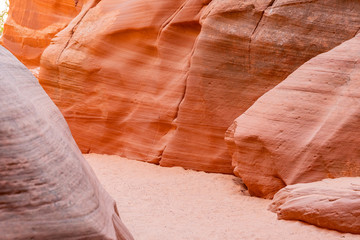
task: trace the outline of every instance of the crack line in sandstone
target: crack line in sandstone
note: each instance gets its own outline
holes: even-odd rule
[[[174,125],[174,121],[178,118],[178,114],[180,109],[180,106],[184,100],[187,87],[187,80],[189,75],[191,64],[191,60],[193,56],[195,50],[197,39],[196,37],[192,50],[191,50],[188,64],[187,69],[184,80],[185,82],[183,91],[179,102],[177,105],[176,112],[174,118],[171,123],[171,125]],[[172,22],[176,17],[184,8],[188,2],[189,1],[185,1],[169,18],[167,18],[161,26],[157,37],[157,41],[156,45],[158,45],[161,38],[161,36],[163,32]],[[158,160],[159,158],[158,162],[159,166],[162,159],[163,154],[167,146],[166,143],[164,147],[157,156]],[[171,128],[164,136],[175,130]]]
[[[179,13],[184,7],[188,1],[185,1],[179,8],[162,23],[159,29],[159,33],[158,31],[156,42],[155,45],[158,50],[159,47],[159,43],[163,32],[172,22]],[[159,159],[157,163],[155,163],[160,165],[160,163],[161,159],[167,145],[164,146],[164,147],[155,158]],[[154,146],[158,134],[160,121],[159,120],[155,136],[152,143],[152,146]],[[177,118],[177,114],[179,110],[179,104],[178,104],[176,112],[175,118]],[[172,128],[169,129],[169,130],[163,137],[167,135],[171,130],[172,132]],[[184,97],[185,93],[184,92],[180,102],[182,102],[182,100]],[[158,58],[159,56],[159,50],[158,52]],[[172,123],[174,120],[170,123],[173,125]],[[148,152],[147,157],[149,154]],[[151,150],[148,151],[151,152]]]
[[[70,32],[70,36],[64,47],[61,51],[57,58],[56,62],[57,66],[63,53],[65,51],[69,44],[74,34],[76,29],[80,23],[89,11],[93,8],[97,6],[97,4],[102,0],[94,0],[94,1],[89,7],[80,18],[79,20],[74,26],[71,30]]]
[[[192,65],[192,61],[195,51],[195,50],[197,47],[199,39],[199,36],[201,32],[201,29],[199,33],[199,34],[196,38],[192,49],[190,53],[188,64],[186,72],[184,79],[184,86],[181,98],[177,106],[175,115],[173,120],[170,124],[175,125],[175,123],[174,123],[177,119],[179,114],[180,108],[184,101],[187,89],[189,74],[190,76],[190,70]],[[159,160],[159,166],[160,164],[162,159],[163,153],[164,153],[167,146],[166,144],[163,150],[162,150],[158,156]],[[166,135],[173,131],[173,135],[174,134],[177,127],[174,130],[172,129],[169,130]]]
[[[176,121],[177,120],[180,108],[180,106],[184,100],[187,88],[187,81],[188,79],[191,66],[191,58],[192,58],[195,51],[194,50],[196,49],[193,49],[190,55],[189,66],[188,64],[188,69],[185,76],[185,85],[183,89],[183,92],[177,107],[176,109],[176,113],[174,117],[174,120],[172,121]]]
[[[252,32],[249,39],[248,49],[249,55],[248,54],[249,67],[249,71],[251,68],[251,49],[252,39],[255,34],[256,31],[262,20],[265,13],[268,8],[272,7],[276,0],[271,0],[268,5],[262,12],[260,18]]]
[[[275,8],[286,7],[291,6],[300,5],[304,4],[317,2],[319,0],[304,0],[302,1],[290,3],[287,3],[273,7]]]
[[[159,30],[159,32],[157,38],[157,43],[156,43],[158,46],[158,43],[161,37],[161,35],[163,31],[164,30],[170,25],[172,21],[185,6],[187,2],[186,0],[172,15],[163,22]]]

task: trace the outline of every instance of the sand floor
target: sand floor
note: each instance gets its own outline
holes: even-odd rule
[[[231,175],[215,174],[185,170],[179,167],[171,168],[165,168],[142,162],[125,159],[117,156],[86,154],[85,157],[93,168],[98,178],[105,188],[116,201],[122,220],[131,232],[136,240],[254,240],[294,240],[305,240],[360,239],[360,235],[346,234],[320,228],[297,221],[291,221],[277,220],[276,215],[266,209],[271,201],[247,196],[237,178]]]

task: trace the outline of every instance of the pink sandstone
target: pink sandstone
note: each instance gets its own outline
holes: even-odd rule
[[[235,121],[228,131],[227,138],[232,153],[234,170],[235,174],[241,177],[253,195],[270,198],[279,190],[287,185],[317,181],[326,178],[360,176],[360,153],[359,149],[360,139],[360,106],[359,102],[360,76],[360,66],[359,62],[360,50],[360,35],[357,36],[326,53],[321,54],[307,62],[294,72],[284,81],[261,97],[255,104],[239,117]]]
[[[116,239],[121,240],[134,239],[120,220],[115,202],[101,186],[90,167],[83,157],[75,143],[64,119],[57,108],[43,90],[34,76],[9,52],[0,45],[0,191],[0,238],[5,240],[20,239]]]
[[[278,192],[274,197],[273,201],[269,207],[271,211],[277,213],[279,219],[290,220],[299,220],[330,229],[357,234],[360,234],[360,178],[340,178],[336,179],[328,179],[317,182],[302,184],[289,185]]]
[[[64,30],[58,33],[44,52],[41,59],[40,82],[65,116],[76,141],[83,152],[90,152],[114,154],[167,166],[178,166],[211,172],[232,173],[231,159],[223,138],[226,130],[235,118],[248,109],[257,99],[284,79],[297,68],[312,57],[329,50],[346,40],[352,38],[360,27],[360,3],[356,1],[291,1],[249,0],[245,1],[225,0],[202,1],[198,0],[164,1],[137,0],[127,1],[102,0],[86,2],[79,13]]]

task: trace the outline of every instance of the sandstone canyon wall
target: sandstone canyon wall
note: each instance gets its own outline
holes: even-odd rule
[[[84,152],[115,154],[134,159],[157,163],[163,166],[177,166],[213,172],[232,173],[233,169],[224,139],[225,132],[235,118],[248,109],[257,99],[284,79],[299,66],[311,58],[336,46],[346,40],[354,37],[360,26],[359,1],[321,0],[317,1],[283,0],[248,0],[244,1],[226,0],[203,1],[199,0],[154,1],[146,0],[120,1],[102,0],[85,2],[81,11],[64,30],[58,33],[44,53],[41,60],[40,82],[63,113],[80,148]]]
[[[74,0],[11,0],[10,3],[9,15],[5,25],[2,39],[3,43],[2,44],[9,50],[23,63],[29,68],[34,68],[39,66],[40,62],[40,58],[44,50],[50,43],[55,34],[62,30],[79,12],[83,1],[81,1],[76,5]]]
[[[285,80],[263,96],[250,108],[235,121],[226,135],[233,153],[233,162],[235,174],[241,177],[253,195],[265,197],[271,197],[279,190],[287,185],[304,182],[311,182],[329,178],[360,176],[360,153],[359,149],[360,139],[360,78],[360,35],[357,36],[326,53],[320,55],[312,59],[298,69]]]
[[[85,160],[72,137],[66,122],[57,108],[43,90],[34,76],[9,52],[0,45],[0,209],[0,239],[117,239],[133,239],[131,235],[121,221],[117,211],[115,202],[101,186],[92,170]]]

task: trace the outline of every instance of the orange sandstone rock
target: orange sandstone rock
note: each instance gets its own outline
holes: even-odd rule
[[[359,127],[360,121],[360,65],[358,60],[360,55],[360,35],[357,36],[326,53],[320,55],[310,60],[293,73],[284,81],[263,96],[250,108],[236,120],[228,131],[227,136],[232,153],[235,174],[241,177],[252,195],[270,198],[279,190],[287,185],[317,181],[326,178],[360,176],[360,131]]]
[[[45,51],[41,66],[40,79],[46,90],[63,112],[79,145],[83,152],[111,153],[155,163],[159,163],[163,151],[174,128],[172,122],[176,116],[179,104],[185,91],[185,78],[193,45],[200,28],[197,15],[203,6],[202,2],[168,1],[155,1],[93,1],[84,6],[82,11],[65,30],[59,33],[52,44]]]
[[[56,107],[41,87],[38,82],[22,64],[4,48],[0,46],[0,182],[0,233],[1,239],[119,239],[133,239],[131,235],[121,221],[117,211],[115,202],[101,186],[90,167],[83,157],[72,137],[66,122]]]
[[[337,179],[326,179],[318,182],[290,185],[280,190],[274,197],[273,201],[269,207],[269,209],[277,214],[279,219],[290,220],[300,220],[317,226],[349,233],[360,234],[360,178],[339,178]]]
[[[329,50],[344,41],[354,36],[360,26],[360,3],[356,1],[339,2],[335,0],[309,1],[295,1],[249,0],[245,1],[225,0],[202,1],[198,0],[161,0],[157,1],[145,0],[120,1],[104,0],[100,1],[89,1],[83,5],[81,12],[71,23],[52,40],[52,44],[45,50],[41,61],[40,82],[63,113],[80,148],[84,152],[115,154],[134,159],[157,163],[163,166],[179,166],[212,172],[232,173],[231,161],[223,136],[233,120],[244,112],[262,95],[284,79],[294,70],[312,57]]]
[[[5,47],[9,50],[21,61],[29,68],[39,67],[40,62],[40,58],[44,50],[50,43],[55,34],[62,30],[77,14],[81,8],[82,0],[76,7],[74,0],[11,0],[10,3],[9,15],[5,24],[2,40]]]

